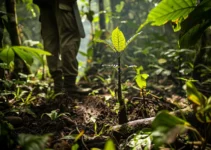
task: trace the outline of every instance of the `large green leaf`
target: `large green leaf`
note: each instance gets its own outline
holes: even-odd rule
[[[181,119],[173,115],[169,114],[169,112],[164,110],[164,111],[159,112],[152,123],[152,128],[155,129],[160,126],[166,127],[170,129],[171,128],[175,127],[177,125],[181,125],[190,126],[190,124],[184,120]]]
[[[11,48],[7,47],[6,47],[0,51],[0,59],[8,65],[10,65],[8,64],[12,61],[14,61],[14,52]]]
[[[30,53],[25,51],[26,50],[21,49],[18,47],[12,47],[12,48],[19,57],[28,64],[31,65],[33,62],[33,57]]]
[[[114,143],[110,138],[106,143],[104,149],[105,150],[116,150]]]
[[[34,48],[23,46],[14,46],[12,47],[15,51],[21,58],[22,59],[25,61],[26,61],[27,64],[31,65],[33,62],[33,57],[36,57],[43,65],[44,61],[42,57],[42,55],[49,55],[47,56],[51,55],[51,53],[41,49]]]
[[[200,105],[205,106],[206,100],[205,96],[203,95],[201,95],[203,94],[199,92],[191,81],[187,81],[186,84],[186,88],[188,100],[190,100],[194,103],[200,106]]]
[[[188,18],[183,21],[181,25],[182,27],[182,32],[186,32],[190,29],[194,27],[196,25],[200,23],[204,20],[206,20],[210,19],[210,13],[211,5],[211,1],[209,0],[205,0],[199,4],[189,15]]]
[[[196,6],[197,0],[162,0],[156,7],[151,10],[145,22],[139,27],[138,32],[143,28],[146,24],[151,23],[151,25],[154,25],[159,26],[164,24],[170,21],[174,22],[177,26],[177,29],[175,30],[179,30],[181,21],[185,19],[191,11],[193,11]]]
[[[124,50],[126,46],[126,41],[124,35],[121,30],[119,30],[118,26],[114,31],[113,29],[112,36],[112,43],[115,48],[117,52],[120,52]]]
[[[164,110],[162,111],[160,111],[155,118],[152,123],[153,133],[152,131],[153,142],[155,145],[155,147],[159,147],[163,145],[164,144],[170,144],[174,142],[178,136],[182,134],[187,133],[187,129],[188,131],[189,129],[195,131],[195,130],[191,125],[191,124],[186,121],[171,114],[168,111]]]
[[[182,27],[181,33],[179,41],[181,49],[182,48],[188,48],[196,44],[197,41],[208,27],[211,25],[211,16],[210,18],[211,10],[211,1],[209,0],[205,0],[199,4],[194,11],[191,12],[186,20],[183,21],[181,25]]]
[[[26,51],[32,52],[36,53],[40,55],[47,55],[47,56],[51,55],[51,53],[47,51],[41,49],[35,48],[24,46],[14,46],[12,47],[17,47]]]
[[[207,21],[202,21],[201,23],[196,25],[192,28],[187,31],[188,32],[182,33],[184,34],[180,37],[179,42],[180,48],[191,48],[189,47],[194,46],[203,34],[206,29],[211,25],[211,20],[205,20]]]

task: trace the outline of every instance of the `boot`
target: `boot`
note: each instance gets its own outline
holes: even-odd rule
[[[62,71],[56,71],[52,73],[51,74],[54,81],[54,93],[61,93],[63,89],[63,82],[62,75]]]
[[[91,91],[91,88],[82,88],[76,85],[76,77],[74,76],[64,76],[64,88],[68,95],[71,95],[69,96],[76,94],[88,95]]]

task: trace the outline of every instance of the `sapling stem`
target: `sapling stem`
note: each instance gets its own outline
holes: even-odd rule
[[[147,117],[146,106],[145,92],[143,88],[141,90],[143,99],[144,113],[144,117]]]
[[[123,99],[122,98],[121,80],[121,56],[120,52],[117,52],[118,56],[118,94],[119,110],[119,124],[123,124],[127,122],[128,122],[127,114],[125,104]]]

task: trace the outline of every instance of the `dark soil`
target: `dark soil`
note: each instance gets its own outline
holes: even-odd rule
[[[44,98],[40,98],[28,105],[19,105],[15,103],[7,108],[3,107],[3,111],[6,117],[13,117],[7,120],[14,125],[15,136],[21,133],[37,135],[42,135],[50,133],[52,134],[47,146],[48,148],[52,148],[56,150],[71,149],[71,147],[75,142],[73,138],[67,138],[67,136],[81,134],[83,135],[77,141],[80,147],[79,149],[90,149],[94,147],[103,148],[106,140],[111,136],[115,140],[115,136],[109,131],[109,128],[118,124],[118,107],[117,98],[112,96],[106,88],[100,85],[96,86],[92,86],[94,90],[98,90],[97,94],[93,93],[87,96],[75,95],[71,97],[66,95],[60,95],[53,99],[48,100]],[[167,97],[158,90],[154,89],[149,90],[151,94],[144,95],[140,95],[140,91],[129,85],[127,91],[123,92],[124,96],[127,101],[127,112],[129,121],[151,117],[155,116],[159,110],[173,110],[186,107],[186,100],[180,96],[176,95],[171,95],[171,97]],[[55,109],[59,114],[65,114],[53,120],[47,115],[44,113],[49,113]],[[8,110],[21,108],[21,113],[16,113]],[[40,91],[38,89],[37,94],[38,95]],[[11,102],[13,97],[9,98]],[[17,146],[16,149],[20,149]],[[108,85],[112,87],[113,85]]]

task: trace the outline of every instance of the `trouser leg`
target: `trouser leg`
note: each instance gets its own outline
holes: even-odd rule
[[[90,90],[90,88],[79,88],[76,84],[76,78],[78,74],[78,62],[76,57],[79,49],[80,43],[80,36],[75,17],[73,14],[72,4],[67,2],[67,3],[61,1],[58,4],[58,0],[56,0],[57,4],[56,12],[58,28],[60,40],[60,45],[62,60],[62,67],[64,78],[64,87],[67,92],[67,93],[71,95],[76,93],[81,94],[87,94]]]
[[[62,67],[64,78],[64,87],[67,88],[71,88],[72,85],[75,85],[76,78],[78,74],[78,62],[76,57],[77,55],[80,43],[80,37],[75,18],[73,14],[71,3],[67,4],[63,3],[58,3],[58,0],[57,2],[56,15],[56,19],[57,21],[59,34],[60,40],[60,45],[62,61]]]
[[[62,74],[62,67],[60,57],[60,47],[58,30],[57,25],[56,18],[54,14],[54,9],[50,7],[51,8],[41,8],[40,11],[41,30],[44,46],[44,49],[50,52],[53,55],[47,57],[47,61],[50,73],[51,73],[52,77],[54,80],[54,88],[55,92],[60,92],[63,87]]]

